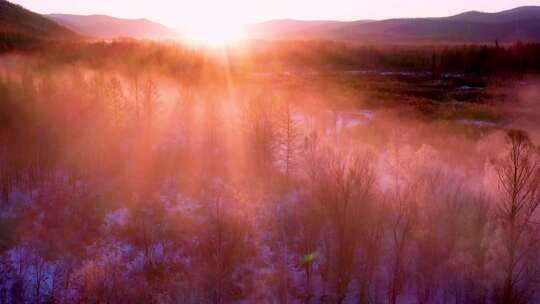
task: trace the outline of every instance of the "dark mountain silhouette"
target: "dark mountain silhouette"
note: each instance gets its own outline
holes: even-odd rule
[[[8,36],[12,37],[16,36],[20,37],[22,36],[34,39],[70,39],[78,37],[74,32],[41,15],[28,10],[19,5],[14,4],[4,0],[0,0],[0,33],[2,33],[4,41]]]
[[[464,21],[484,23],[499,23],[520,22],[532,19],[536,19],[540,18],[540,6],[524,6],[517,8],[496,13],[487,13],[475,11],[466,12],[461,14],[450,17],[447,17],[450,19]]]
[[[87,16],[79,15],[53,14],[47,16],[58,23],[76,32],[84,35],[107,39],[121,37],[127,37],[139,39],[152,39],[157,40],[170,39],[174,39],[178,37],[178,33],[172,29],[157,23],[144,19],[124,19],[112,17],[104,15],[91,15]]]
[[[495,13],[472,11],[448,17],[380,20],[339,21],[326,20],[318,21],[303,21],[286,19],[246,25],[245,31],[248,38],[276,40],[328,40],[372,44],[404,44],[415,43],[419,44],[444,43],[492,43],[496,41],[501,43],[526,42],[540,42],[540,6],[525,6]],[[102,15],[93,15],[87,16],[58,14],[48,15],[47,18],[4,0],[0,0],[0,32],[4,37],[29,37],[41,39],[70,39],[85,36],[109,39],[119,37],[128,37],[140,39],[153,39],[158,40],[178,38],[178,32],[160,24],[144,19],[123,19]]]
[[[248,25],[246,31],[250,37],[260,39],[320,39],[364,43],[390,44],[411,43],[482,43],[498,41],[502,43],[510,43],[518,41],[527,42],[540,42],[540,7],[534,6],[526,6],[496,13],[470,12],[448,17],[436,18],[393,19],[379,21],[327,22],[312,22],[288,20],[286,24],[290,30],[283,26],[283,21],[271,21],[259,24]]]

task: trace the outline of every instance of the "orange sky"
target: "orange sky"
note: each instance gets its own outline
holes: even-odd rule
[[[174,1],[170,0],[10,0],[32,10],[42,13],[104,14],[127,18],[138,18],[142,17],[157,21],[175,28],[194,27],[208,25],[209,20],[213,20],[215,24],[239,25],[245,23],[284,18],[307,19],[353,20],[364,19],[381,19],[397,17],[445,16],[469,10],[479,10],[492,12],[524,5],[540,5],[540,0],[454,0],[450,1],[424,0],[330,0],[323,1],[317,0],[229,0],[225,1],[213,0]]]

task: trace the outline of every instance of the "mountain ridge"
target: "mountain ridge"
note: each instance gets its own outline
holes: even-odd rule
[[[39,14],[31,11],[17,4],[15,4],[5,0],[0,0],[0,32],[12,35],[23,35],[29,37],[41,39],[71,39],[78,38],[78,35],[74,32]]]
[[[482,43],[498,41],[505,43],[510,43],[518,41],[529,42],[540,42],[540,6],[524,6],[493,13],[470,11],[447,17],[398,18],[379,20],[338,21],[304,29],[287,31],[273,31],[267,25],[272,24],[272,20],[258,24],[252,24],[247,32],[250,38],[275,40],[288,39],[323,40],[333,40],[345,42],[386,44],[417,43]],[[296,26],[293,21],[287,20],[293,29]],[[300,24],[308,21],[295,21]],[[262,27],[264,31],[258,29]]]
[[[127,37],[141,39],[148,39],[159,40],[174,39],[178,37],[178,33],[174,30],[156,22],[143,18],[132,19],[120,18],[100,14],[86,15],[64,14],[50,14],[46,17],[78,33],[91,36],[98,38],[109,39],[123,37]]]
[[[540,43],[540,6],[522,6],[497,12],[469,11],[446,17],[400,18],[381,20],[356,20],[350,21],[277,19],[256,23],[247,24],[244,28],[245,39],[282,40],[328,40],[344,42],[371,44],[399,44],[492,43],[496,41],[503,43],[525,42]],[[167,40],[180,38],[180,32],[145,18],[129,19],[119,18],[101,14],[84,15],[62,14],[41,15],[5,0],[0,0],[0,32],[44,39],[70,39],[88,37],[107,39],[126,37],[138,39]]]

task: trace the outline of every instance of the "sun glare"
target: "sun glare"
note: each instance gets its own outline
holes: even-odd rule
[[[209,25],[208,24],[204,25],[194,26],[189,29],[186,34],[188,39],[196,43],[204,44],[210,46],[219,46],[228,45],[242,39],[243,35],[242,31],[242,27],[240,25],[226,24],[218,24],[217,26],[215,23]]]

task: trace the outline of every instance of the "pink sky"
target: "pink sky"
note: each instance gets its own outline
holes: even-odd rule
[[[367,19],[382,19],[398,17],[446,16],[470,10],[477,10],[493,12],[525,5],[540,5],[540,0],[523,1],[519,0],[453,0],[449,1],[425,0],[330,0],[323,1],[317,0],[229,0],[225,1],[213,0],[194,0],[190,1],[178,0],[30,0],[10,0],[40,13],[100,14],[104,14],[126,18],[147,18],[177,28],[207,24],[208,20],[213,20],[218,23],[237,24],[284,18],[305,19],[350,20]]]

